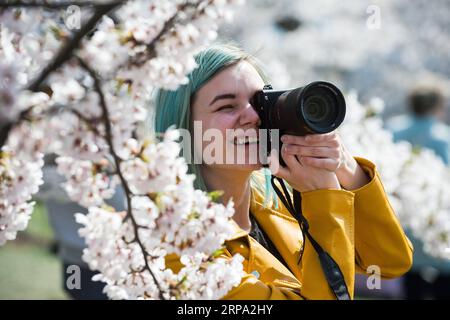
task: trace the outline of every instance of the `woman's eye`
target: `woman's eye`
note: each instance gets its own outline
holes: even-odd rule
[[[219,107],[216,111],[230,110],[234,108],[234,106],[230,105],[224,105],[226,106]]]

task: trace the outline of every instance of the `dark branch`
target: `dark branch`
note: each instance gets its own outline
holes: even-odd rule
[[[79,119],[85,123],[92,132],[98,136],[102,137],[104,138],[95,125],[96,119],[91,119],[86,117],[77,110],[72,108],[71,109],[67,111],[69,111],[76,115]]]
[[[125,1],[116,1],[96,7],[93,15],[75,34],[71,39],[67,41],[66,45],[62,47],[55,57],[52,62],[48,64],[36,79],[28,86],[28,90],[35,91],[39,91],[40,87],[49,75],[69,59],[72,57],[73,52],[79,45],[83,37],[92,30],[93,30],[99,20],[109,12],[123,3]],[[28,115],[32,108],[23,110],[15,121],[4,124],[0,129],[0,150],[6,142],[8,136],[13,127],[28,117]]]
[[[19,1],[21,0],[13,1],[6,1],[2,0],[4,1],[0,1],[0,8],[9,8],[16,7],[33,8],[58,9],[62,9],[74,5],[80,7],[93,7],[98,8],[106,6],[109,6],[114,3],[119,3],[124,1],[112,1],[108,3],[97,3],[93,1],[62,1],[58,2],[36,1]]]
[[[65,62],[72,57],[72,53],[79,45],[83,37],[93,29],[101,18],[114,8],[123,2],[119,1],[112,4],[105,5],[96,9],[93,15],[67,43],[58,53],[55,58],[40,74],[32,83],[28,88],[29,90],[34,91],[38,91],[41,84],[43,83],[50,73],[54,71],[58,68]]]
[[[81,58],[77,57],[81,67],[91,76],[94,81],[94,89],[99,96],[100,104],[103,120],[105,127],[106,140],[110,150],[109,151],[113,158],[115,167],[125,193],[127,204],[127,214],[126,218],[131,220],[133,227],[135,239],[136,242],[139,246],[144,256],[145,269],[150,273],[159,291],[159,296],[161,300],[165,300],[161,288],[157,279],[150,267],[148,263],[147,257],[151,256],[145,248],[139,236],[139,230],[143,226],[138,225],[132,213],[131,199],[132,193],[126,180],[122,172],[121,167],[122,160],[116,153],[113,141],[112,130],[109,113],[103,91],[101,87],[101,82],[95,71]]]
[[[162,29],[155,37],[147,46],[143,56],[139,55],[137,61],[133,61],[137,66],[141,65],[147,61],[151,59],[156,57],[156,52],[155,48],[157,43],[168,31],[172,29],[177,21],[178,16],[179,17],[180,13],[190,8],[194,8],[198,6],[201,1],[199,2],[186,2],[178,6],[177,11],[167,20],[165,22]],[[137,44],[143,44],[138,42],[137,42]]]
[[[103,135],[101,134],[96,126],[96,123],[100,122],[102,120],[101,117],[90,118],[85,116],[79,111],[72,106],[63,105],[57,104],[59,105],[55,105],[48,109],[44,111],[43,112],[40,116],[53,116],[60,113],[64,112],[68,112],[72,113],[76,116],[83,122],[84,122],[91,131],[98,136],[103,137]]]

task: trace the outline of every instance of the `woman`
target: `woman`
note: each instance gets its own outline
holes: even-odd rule
[[[194,144],[194,156],[205,152],[209,145],[202,140],[202,133],[212,129],[226,137],[222,149],[215,151],[226,155],[234,148],[244,153],[244,163],[224,163],[204,162],[196,165],[192,158],[188,159],[190,171],[196,175],[196,187],[205,190],[223,190],[222,202],[226,204],[231,197],[235,204],[236,234],[226,242],[226,255],[240,254],[245,258],[244,267],[245,274],[240,285],[228,293],[225,299],[331,299],[335,297],[326,280],[316,253],[309,241],[304,241],[298,222],[279,201],[268,201],[269,190],[260,171],[262,164],[251,161],[251,144],[241,144],[246,134],[259,126],[260,119],[250,103],[252,96],[264,86],[266,78],[256,59],[238,48],[227,45],[214,45],[195,55],[198,66],[189,76],[189,83],[173,91],[160,90],[157,95],[154,124],[156,132],[163,132],[170,126],[189,130],[193,134]],[[353,293],[355,271],[365,272],[369,266],[376,265],[383,279],[397,277],[409,270],[412,262],[412,246],[403,231],[389,203],[374,164],[367,160],[353,157],[347,152],[337,134],[333,133],[303,137],[295,136],[284,136],[281,155],[287,167],[278,167],[274,175],[283,179],[294,189],[301,192],[303,214],[309,222],[310,232],[318,243],[332,256],[339,266],[351,297]],[[176,256],[166,262],[175,270],[180,267]],[[231,129],[240,132],[231,138],[226,131]],[[193,129],[200,123],[202,132]],[[272,164],[276,163],[277,157],[272,157]]]

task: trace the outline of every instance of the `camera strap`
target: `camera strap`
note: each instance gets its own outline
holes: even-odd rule
[[[285,206],[297,220],[301,229],[303,237],[303,249],[298,263],[299,263],[303,254],[304,245],[307,238],[317,253],[319,258],[322,269],[329,286],[338,300],[350,300],[350,296],[343,274],[338,265],[334,260],[315,240],[309,232],[309,226],[308,222],[301,212],[301,193],[293,189],[293,197],[294,203],[292,203],[289,193],[285,185],[283,180],[272,175],[271,182],[273,188]],[[283,190],[283,194],[281,191],[275,184],[275,178],[279,182]]]

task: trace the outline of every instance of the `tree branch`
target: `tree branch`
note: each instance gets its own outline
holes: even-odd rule
[[[27,89],[34,92],[39,91],[40,87],[49,75],[69,59],[72,57],[73,52],[79,45],[83,37],[93,29],[102,17],[115,8],[124,3],[124,0],[119,1],[114,1],[110,3],[96,6],[93,16],[84,24],[66,44],[66,45],[62,47],[55,57],[52,62],[48,64],[36,79],[29,85]],[[20,113],[18,118],[14,121],[4,124],[0,129],[0,150],[6,142],[8,136],[13,127],[25,119],[26,119],[32,108],[28,108]],[[14,1],[17,3],[21,1]]]
[[[113,142],[112,129],[109,115],[109,111],[107,107],[105,97],[101,86],[101,82],[95,71],[82,59],[80,57],[76,57],[79,62],[81,67],[91,76],[94,81],[94,89],[99,96],[100,104],[102,111],[102,116],[105,127],[106,140],[110,150],[110,154],[112,155],[116,169],[116,173],[119,177],[126,196],[127,206],[127,213],[126,218],[130,219],[132,223],[135,236],[135,241],[142,251],[144,258],[145,268],[151,275],[159,291],[159,296],[161,300],[165,300],[162,291],[161,287],[155,275],[148,264],[147,257],[150,255],[145,248],[139,236],[139,230],[143,226],[138,225],[132,213],[131,199],[132,193],[126,180],[122,172],[121,167],[122,159],[117,154]]]
[[[18,0],[14,1],[2,0],[0,3],[0,8],[22,7],[31,8],[42,8],[56,10],[66,8],[73,5],[80,7],[96,7],[96,8],[113,5],[111,4],[116,3],[124,2],[124,0],[118,1],[111,1],[107,3],[97,3],[93,1],[88,2],[86,1],[61,1],[57,2],[39,1],[28,1]]]
[[[190,8],[196,8],[201,1],[197,2],[190,2],[186,1],[185,3],[179,5],[175,14],[171,16],[168,20],[166,20],[161,30],[155,37],[146,47],[143,58],[142,55],[138,55],[137,59],[133,62],[138,66],[155,57],[156,57],[156,50],[155,50],[157,42],[174,26],[178,17],[180,13]],[[142,43],[137,43],[140,44]]]
[[[93,29],[101,18],[124,1],[119,1],[112,4],[105,5],[100,7],[97,7],[93,15],[80,29],[67,44],[67,45],[62,48],[56,56],[54,60],[49,64],[31,84],[28,89],[32,91],[38,91],[40,86],[45,80],[49,74],[61,66],[67,60],[72,57],[73,51],[77,48],[83,37]]]
[[[42,113],[43,115],[52,116],[59,113],[64,112],[68,112],[72,113],[85,123],[92,132],[97,135],[104,138],[95,125],[96,123],[101,121],[102,119],[101,117],[89,118],[84,115],[79,111],[73,107],[65,105],[55,105]]]

